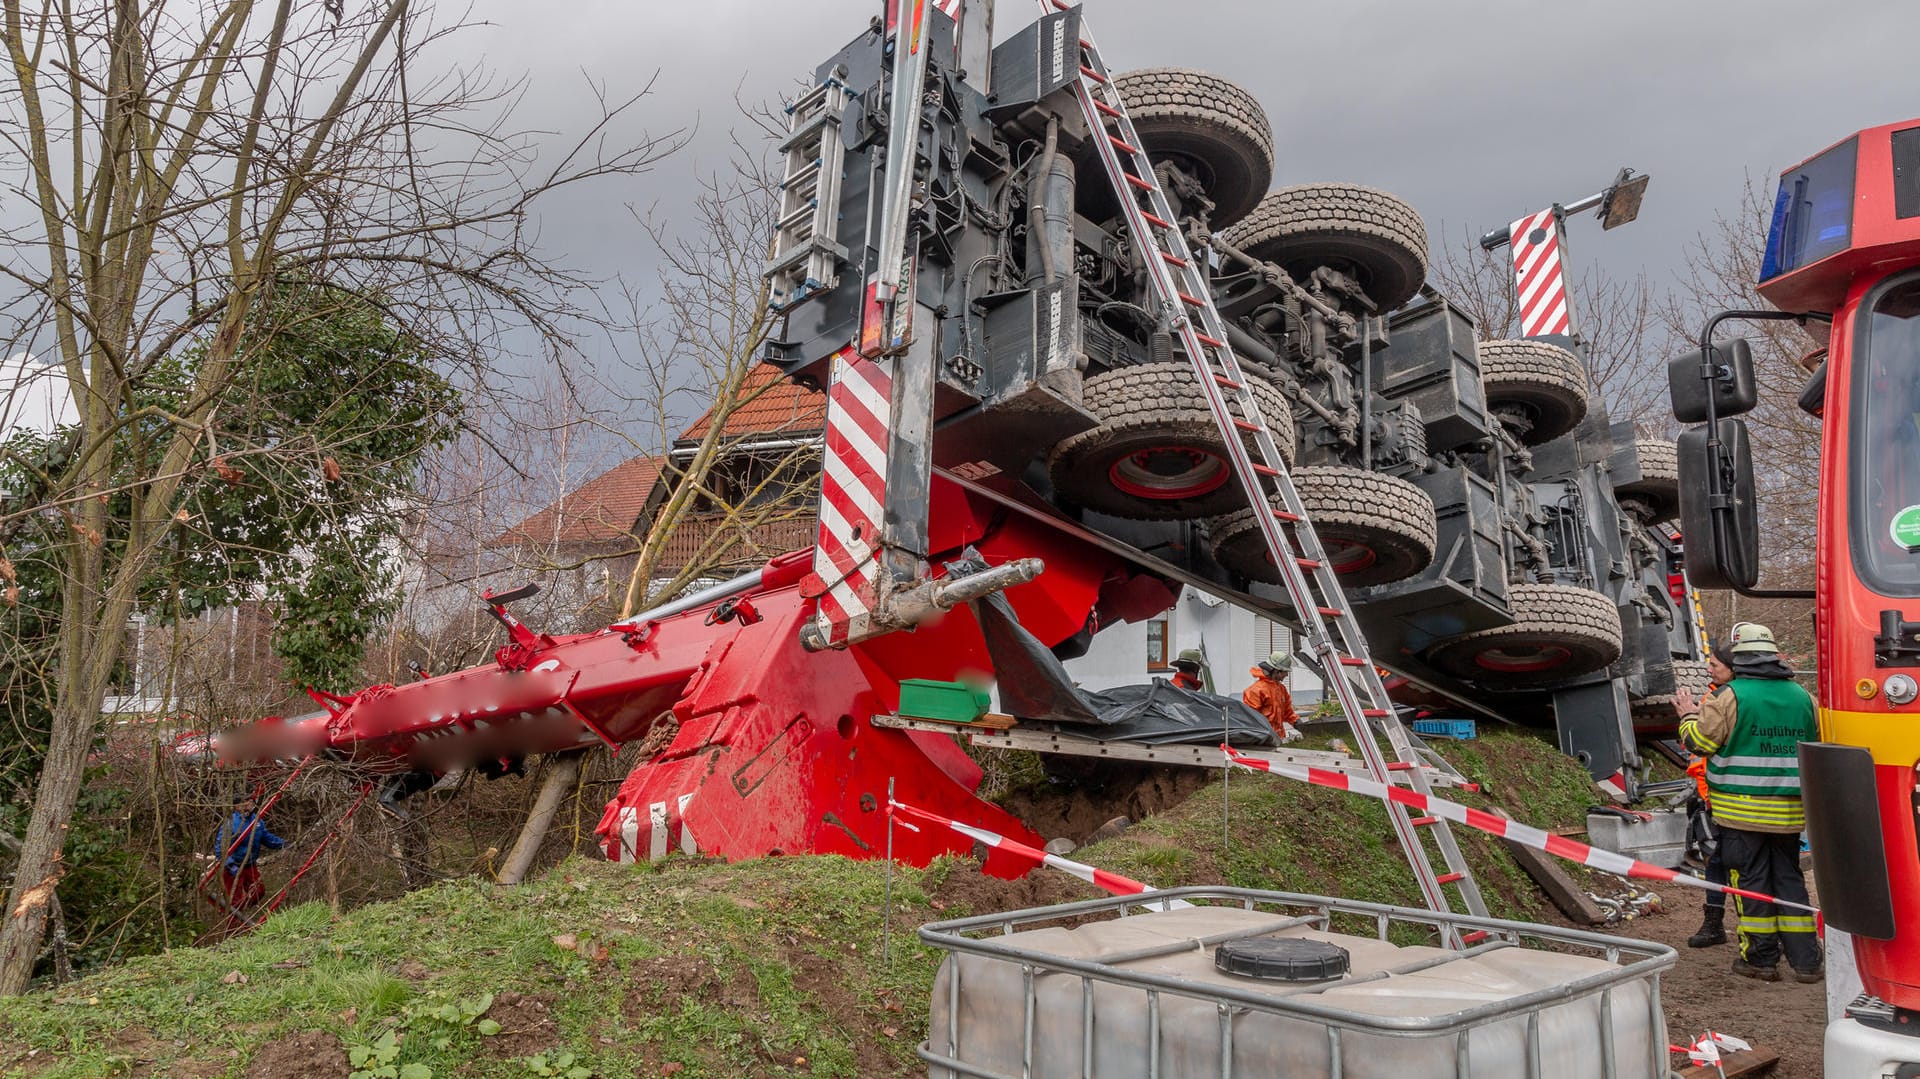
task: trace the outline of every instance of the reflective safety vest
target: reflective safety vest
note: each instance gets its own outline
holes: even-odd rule
[[[1797,831],[1804,827],[1798,756],[1799,743],[1818,740],[1817,712],[1811,696],[1793,680],[1736,678],[1727,684],[1736,701],[1736,719],[1732,733],[1708,759],[1706,772],[1715,819],[1736,827],[1751,826],[1767,831]]]

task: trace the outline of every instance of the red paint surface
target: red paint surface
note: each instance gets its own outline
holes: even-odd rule
[[[1816,630],[1819,703],[1823,709],[1888,717],[1885,722],[1851,723],[1852,741],[1873,751],[1884,848],[1895,913],[1896,937],[1888,942],[1855,937],[1855,956],[1867,991],[1903,1008],[1920,1009],[1920,854],[1914,829],[1915,741],[1910,733],[1920,714],[1893,714],[1882,694],[1863,701],[1853,690],[1858,679],[1884,680],[1893,671],[1875,666],[1873,654],[1881,609],[1900,609],[1907,620],[1920,619],[1920,602],[1876,595],[1854,573],[1848,518],[1850,489],[1852,386],[1856,321],[1863,298],[1879,282],[1920,265],[1920,218],[1895,218],[1890,133],[1920,125],[1919,119],[1859,131],[1854,210],[1849,248],[1761,285],[1760,292],[1782,310],[1832,312],[1827,375],[1828,407],[1824,409],[1816,581]]]

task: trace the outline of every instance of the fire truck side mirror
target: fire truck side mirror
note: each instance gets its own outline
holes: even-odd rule
[[[1702,423],[1709,419],[1709,393],[1714,416],[1728,417],[1745,413],[1755,407],[1757,396],[1750,346],[1745,339],[1734,339],[1705,351],[1694,350],[1670,361],[1668,367],[1670,395],[1675,418],[1684,423]]]
[[[1755,587],[1759,573],[1757,504],[1747,427],[1742,419],[1724,418],[1712,425],[1687,429],[1677,439],[1680,497],[1680,518],[1688,579],[1697,588],[1745,590]]]

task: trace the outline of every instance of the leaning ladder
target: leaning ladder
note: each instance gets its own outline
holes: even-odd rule
[[[1106,66],[1083,19],[1076,95],[1161,309],[1175,313],[1174,322],[1225,443],[1228,456],[1251,505],[1272,510],[1255,513],[1270,556],[1280,570],[1306,640],[1353,729],[1370,774],[1380,783],[1392,782],[1390,773],[1404,772],[1418,792],[1429,793],[1428,767],[1453,770],[1400,723],[1332,568],[1313,529],[1277,445],[1228,342],[1225,325],[1212,301],[1203,266],[1190,250]],[[1414,815],[1398,803],[1387,803],[1388,814],[1430,910],[1449,912],[1446,885],[1456,886],[1468,913],[1485,916],[1484,900],[1446,820]],[[1425,837],[1431,835],[1446,871],[1437,873]],[[1065,0],[1039,0],[1044,11],[1073,9]],[[1374,732],[1384,736],[1394,759],[1385,759]],[[1244,436],[1251,436],[1260,459],[1249,453]]]

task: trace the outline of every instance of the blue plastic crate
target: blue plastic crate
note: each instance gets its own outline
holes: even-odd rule
[[[1414,732],[1422,736],[1437,737],[1459,740],[1471,740],[1477,737],[1476,721],[1472,719],[1415,719],[1412,725]]]

